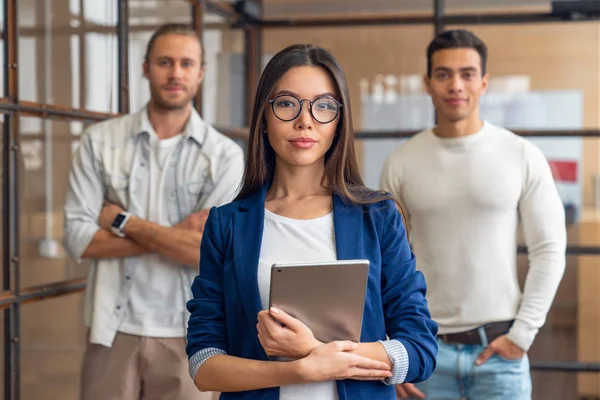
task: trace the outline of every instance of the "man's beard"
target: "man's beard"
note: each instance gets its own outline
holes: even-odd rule
[[[179,100],[173,100],[171,101],[167,99],[163,99],[161,96],[161,91],[157,90],[151,89],[151,95],[152,99],[156,106],[165,110],[170,110],[168,111],[176,110],[180,110],[184,108],[189,104],[193,97],[188,95],[187,92],[185,97]]]

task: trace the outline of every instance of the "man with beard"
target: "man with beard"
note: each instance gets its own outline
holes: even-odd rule
[[[151,99],[140,111],[92,126],[82,136],[80,145],[73,158],[65,207],[64,245],[75,260],[91,260],[85,302],[85,320],[89,333],[82,368],[81,399],[203,399],[211,395],[199,393],[189,375],[185,346],[187,319],[186,303],[191,297],[190,285],[198,272],[202,232],[209,208],[232,201],[243,172],[243,150],[201,119],[191,104],[199,88],[205,72],[202,44],[194,31],[185,25],[169,24],[157,30],[149,41],[142,70],[150,85]]]

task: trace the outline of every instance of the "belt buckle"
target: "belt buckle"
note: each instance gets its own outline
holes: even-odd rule
[[[456,334],[444,334],[444,335],[437,336],[441,338],[442,342],[448,345],[458,345],[463,344],[459,341],[455,340],[451,340],[451,337],[456,336]]]
[[[451,344],[451,342],[449,340],[449,336],[448,334],[444,334],[442,335],[438,335],[438,336],[443,343],[447,344]]]

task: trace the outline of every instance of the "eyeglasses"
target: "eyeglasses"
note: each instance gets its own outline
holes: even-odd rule
[[[301,112],[305,101],[309,101],[309,109],[312,116],[317,122],[324,124],[332,122],[337,116],[342,108],[342,104],[331,97],[327,96],[319,97],[312,101],[307,99],[301,100],[292,95],[284,94],[280,94],[273,99],[269,100],[274,114],[277,118],[283,121],[291,121],[297,118]]]

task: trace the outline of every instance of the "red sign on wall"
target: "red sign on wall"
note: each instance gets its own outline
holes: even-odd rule
[[[555,181],[569,183],[577,183],[577,161],[566,161],[550,160],[549,162],[552,172]]]

